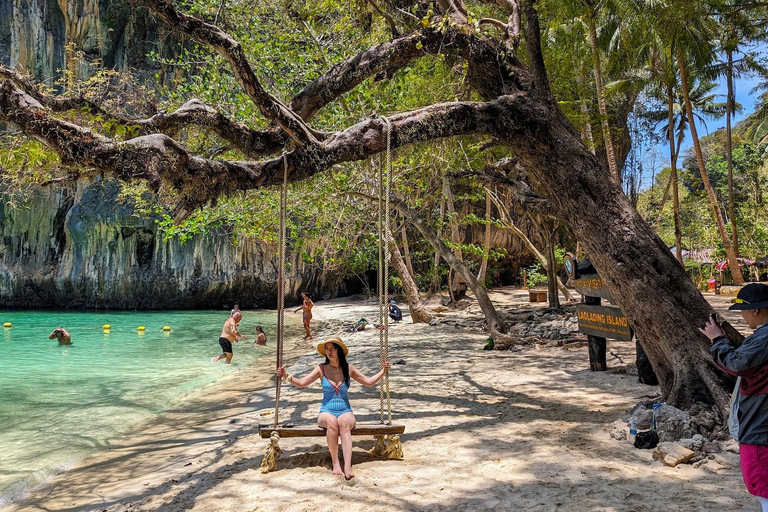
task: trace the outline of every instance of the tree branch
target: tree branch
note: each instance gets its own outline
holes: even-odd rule
[[[15,85],[14,81],[6,80],[0,88],[0,120],[17,124],[27,134],[33,136],[57,152],[64,163],[91,167],[112,173],[122,180],[145,179],[154,191],[176,191],[183,211],[187,212],[231,192],[278,184],[282,181],[283,164],[281,158],[256,162],[236,162],[216,161],[193,156],[172,138],[160,134],[148,135],[121,142],[97,135],[79,126],[54,118],[33,98]],[[528,117],[524,112],[532,108],[525,95],[505,96],[491,102],[462,102],[438,104],[389,117],[392,129],[391,148],[442,138],[475,133],[486,133],[507,139],[515,133],[529,132],[536,125],[516,121]],[[365,159],[386,149],[386,126],[381,119],[369,118],[346,129],[329,135],[322,144],[299,146],[287,156],[290,181],[300,181],[340,163]]]
[[[500,29],[506,34],[507,28],[507,24],[504,23],[494,18],[482,18],[477,22],[481,25],[485,24],[494,26]]]
[[[252,100],[266,118],[283,128],[290,137],[300,144],[316,144],[317,141],[312,131],[302,119],[276,98],[264,90],[245,56],[242,46],[229,35],[218,28],[201,20],[178,11],[171,3],[163,0],[136,0],[146,6],[170,26],[186,34],[191,38],[212,48],[229,63],[244,91]]]
[[[194,99],[187,102],[174,112],[170,113],[159,113],[147,119],[130,121],[128,123],[142,128],[142,134],[161,133],[172,133],[186,126],[195,125],[206,127],[231,144],[247,156],[253,158],[261,158],[266,154],[278,151],[287,143],[287,137],[283,131],[275,128],[264,131],[253,130],[228,118],[210,106],[204,104],[198,100]]]
[[[290,102],[290,109],[308,121],[324,106],[355,87],[371,76],[382,73],[392,76],[396,71],[406,66],[413,60],[428,55],[435,55],[441,52],[455,52],[469,63],[467,78],[471,85],[487,100],[517,91],[529,90],[534,78],[516,57],[506,55],[504,49],[487,38],[482,38],[453,29],[448,29],[444,33],[430,28],[425,28],[384,43],[376,45],[336,65],[302,89]]]
[[[267,154],[276,152],[283,148],[287,141],[287,137],[283,131],[275,128],[264,131],[252,130],[245,125],[231,120],[213,108],[195,99],[190,100],[172,113],[161,112],[147,119],[134,119],[116,112],[108,112],[95,103],[82,97],[62,97],[50,95],[42,90],[32,79],[0,65],[0,78],[4,77],[11,80],[22,90],[42,105],[54,112],[62,112],[86,109],[89,113],[118,121],[121,124],[140,128],[138,135],[148,135],[154,133],[163,133],[173,136],[182,128],[191,125],[196,125],[208,128],[250,158],[260,158]]]

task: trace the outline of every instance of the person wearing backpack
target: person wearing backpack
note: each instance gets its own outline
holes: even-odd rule
[[[742,318],[754,332],[737,347],[731,344],[713,314],[700,331],[712,341],[711,354],[715,362],[720,368],[733,375],[740,377],[740,382],[731,409],[736,411],[737,431],[740,453],[740,464],[744,481],[749,492],[759,499],[763,512],[768,512],[768,286],[758,283],[752,283],[743,287],[738,293],[729,309],[741,311]]]

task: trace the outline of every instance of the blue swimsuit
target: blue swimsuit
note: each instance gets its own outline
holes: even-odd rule
[[[320,365],[322,376],[323,399],[321,404],[320,413],[326,412],[338,417],[347,412],[353,412],[348,399],[348,387],[345,380],[337,387],[330,381],[325,376],[323,365]]]

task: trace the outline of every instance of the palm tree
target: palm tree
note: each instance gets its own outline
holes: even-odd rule
[[[744,74],[762,70],[762,66],[757,64],[757,54],[753,51],[746,51],[741,58],[734,60],[734,54],[739,53],[741,48],[757,37],[762,36],[763,31],[757,28],[752,16],[754,12],[737,9],[732,11],[725,10],[721,15],[719,45],[721,50],[725,55],[725,62],[718,62],[712,68],[713,76],[725,76],[727,86],[726,119],[726,155],[728,182],[728,210],[731,226],[731,232],[734,251],[738,257],[739,251],[739,239],[734,208],[732,127],[731,122],[732,116],[737,110],[738,106],[735,100],[734,79]]]
[[[716,224],[725,249],[735,284],[743,284],[744,280],[737,259],[731,239],[726,229],[720,205],[707,173],[695,122],[695,115],[691,98],[691,85],[693,81],[691,74],[696,75],[711,66],[716,57],[716,49],[712,42],[716,40],[717,30],[717,22],[704,6],[696,2],[690,2],[683,0],[672,0],[653,4],[654,9],[649,9],[649,13],[657,19],[665,20],[664,26],[660,30],[660,35],[677,64],[680,75],[680,85],[698,169],[711,206]]]
[[[677,163],[682,142],[689,125],[684,99],[680,94],[681,89],[675,68],[668,65],[659,64],[667,71],[659,74],[657,83],[647,91],[649,96],[667,104],[662,108],[646,111],[643,115],[658,126],[669,142],[670,154],[670,179],[665,191],[660,210],[662,210],[667,198],[668,191],[672,189],[676,256],[682,265],[682,241],[680,216],[679,193],[677,174]],[[725,104],[715,101],[716,96],[713,92],[717,84],[705,79],[694,81],[690,89],[690,98],[696,119],[706,126],[704,116],[719,117],[725,113]],[[667,53],[666,64],[672,64],[669,58]]]
[[[601,43],[605,38],[599,37],[600,13],[603,2],[599,0],[574,0],[566,2],[556,0],[547,5],[555,14],[550,32],[556,32],[561,37],[566,33],[568,38],[573,40],[573,45],[570,50],[574,57],[574,62],[582,62],[586,60],[583,50],[579,46],[579,42],[586,42],[592,64],[592,68],[595,84],[597,102],[608,167],[611,173],[617,181],[621,180],[616,154],[611,134],[605,89]],[[580,86],[586,81],[582,69],[576,69],[575,74],[577,82]],[[584,133],[586,137],[591,136],[591,126],[589,132]]]

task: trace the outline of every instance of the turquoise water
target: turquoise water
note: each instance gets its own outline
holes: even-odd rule
[[[0,506],[91,452],[104,448],[110,440],[131,426],[167,409],[190,393],[264,357],[274,355],[276,313],[263,311],[244,311],[239,330],[249,338],[233,345],[234,357],[231,365],[210,363],[210,358],[221,353],[218,338],[229,311],[110,312],[0,311],[0,324],[11,322],[13,327],[1,329],[0,338],[0,502]],[[51,331],[63,325],[72,335],[72,345],[64,346],[47,338]],[[256,324],[263,326],[269,341],[267,347],[254,346]],[[300,325],[286,325],[286,335],[300,332]],[[108,333],[101,328],[104,324],[112,325]],[[140,324],[146,327],[143,333],[136,329]],[[171,326],[171,331],[163,332],[163,326]]]

